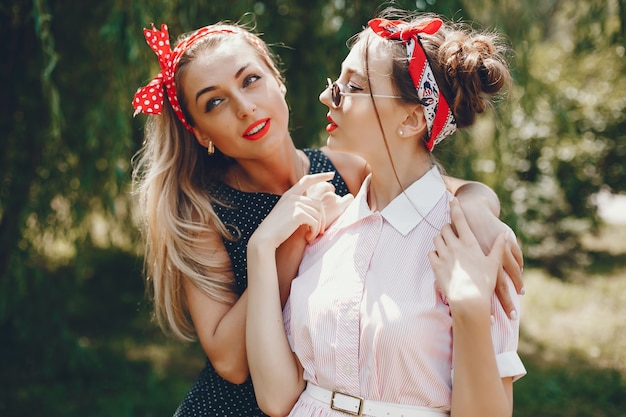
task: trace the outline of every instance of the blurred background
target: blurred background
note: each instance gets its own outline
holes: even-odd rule
[[[0,176],[0,416],[170,416],[203,365],[204,357],[198,344],[182,345],[165,337],[150,318],[150,306],[144,295],[141,242],[131,188],[131,158],[142,143],[144,116],[132,117],[132,94],[159,72],[156,58],[143,39],[142,28],[167,22],[172,36],[221,20],[251,22],[284,62],[293,137],[299,147],[323,145],[326,108],[316,100],[328,75],[334,79],[347,52],[346,41],[379,10],[380,1],[310,0],[225,1],[107,0],[80,3],[73,0],[15,0],[0,3]],[[421,0],[395,2],[399,7],[440,13],[451,19],[472,22],[476,27],[498,30],[508,38],[515,86],[470,132],[438,145],[436,155],[451,175],[485,182],[497,192],[502,202],[502,218],[515,229],[523,245],[526,260],[520,352],[530,374],[515,384],[515,416],[626,416],[626,184],[626,5],[623,0]]]

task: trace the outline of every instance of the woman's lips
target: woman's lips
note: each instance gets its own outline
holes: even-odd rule
[[[338,126],[337,125],[333,120],[330,115],[327,115],[327,119],[331,123],[326,126],[326,130],[328,133],[332,133]]]
[[[251,140],[252,141],[260,139],[269,131],[270,125],[270,121],[270,118],[260,119],[249,126],[243,134],[243,138],[247,140]]]

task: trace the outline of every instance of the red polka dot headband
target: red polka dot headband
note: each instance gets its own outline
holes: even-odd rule
[[[409,72],[423,107],[429,136],[426,146],[430,152],[444,138],[456,131],[456,121],[452,112],[435,79],[425,53],[419,41],[419,34],[423,33],[431,35],[437,32],[444,22],[436,18],[417,25],[412,25],[400,20],[373,19],[368,22],[369,27],[378,35],[386,39],[402,40],[406,48],[407,57],[409,61]]]
[[[179,43],[175,48],[171,50],[167,25],[162,24],[159,32],[152,23],[152,29],[144,29],[144,35],[147,43],[157,56],[161,70],[157,76],[147,85],[138,89],[134,96],[132,104],[135,109],[134,116],[139,113],[159,115],[162,111],[164,102],[163,87],[164,87],[170,104],[178,118],[187,130],[193,133],[193,129],[187,121],[183,113],[176,94],[175,73],[181,57],[194,43],[210,34],[221,33],[245,33],[244,31],[234,26],[221,25],[207,26],[199,29]],[[255,45],[263,50],[255,39]]]

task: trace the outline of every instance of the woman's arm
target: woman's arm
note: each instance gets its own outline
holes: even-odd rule
[[[281,306],[284,306],[289,296],[292,280],[296,277],[307,242],[305,237],[308,231],[306,226],[301,226],[284,242],[277,248],[275,257],[277,266],[278,280],[280,291]]]
[[[451,225],[446,225],[435,239],[435,251],[428,255],[437,280],[448,301],[452,315],[453,331],[454,373],[452,387],[451,415],[469,417],[477,416],[508,417],[512,416],[512,378],[500,378],[491,331],[491,302],[505,241],[504,234],[499,235],[490,253],[485,256],[473,234],[457,201],[452,201],[451,206],[451,214],[456,234]]]
[[[283,321],[280,294],[278,287],[275,256],[265,240],[253,236],[249,242],[247,254],[249,269],[249,279],[248,290],[251,295],[249,299],[246,331],[249,363],[258,405],[269,416],[283,416],[288,414],[304,388],[304,382],[300,365],[287,340]]]
[[[477,182],[467,181],[445,176],[446,185],[449,191],[455,195],[459,202],[472,231],[478,240],[484,253],[489,252],[499,234],[506,232],[506,245],[502,260],[502,266],[499,271],[495,292],[501,304],[511,319],[517,319],[517,314],[513,301],[508,290],[509,281],[513,283],[518,294],[523,294],[522,270],[523,266],[523,256],[520,246],[510,228],[498,218],[500,211],[500,203],[497,196],[493,190],[484,184]]]
[[[245,338],[245,327],[247,311],[248,294],[247,290],[237,299],[232,303],[220,302],[209,296],[188,280],[184,280],[183,285],[190,314],[199,340],[207,357],[218,374],[231,383],[238,384],[245,382],[249,374],[246,351]],[[281,298],[281,307],[285,303],[289,293],[291,281],[295,276],[306,244],[305,236],[306,228],[302,227],[278,248],[276,257],[278,264],[277,272]],[[204,247],[205,252],[204,256],[209,256],[216,262],[224,265],[224,271],[221,280],[225,282],[232,282],[234,278],[230,264],[230,259],[220,237],[217,233],[207,234]]]
[[[247,353],[250,370],[259,407],[268,415],[287,415],[304,389],[302,369],[288,342],[284,326],[276,259],[277,248],[297,230],[303,225],[307,231],[306,240],[311,240],[324,230],[326,221],[323,199],[326,193],[318,193],[318,199],[304,195],[311,186],[333,178],[334,172],[304,176],[296,185],[286,192],[250,238],[247,249],[248,271],[248,306],[246,332]],[[328,195],[334,195],[331,185],[327,184]]]
[[[207,357],[219,375],[231,383],[242,384],[248,377],[248,370],[245,346],[245,325],[247,298],[246,292],[233,303],[220,302],[209,296],[197,287],[189,280],[184,280],[183,285],[190,314],[199,340]],[[206,255],[225,265],[230,265],[230,259],[218,233],[207,233],[204,248]],[[225,268],[224,276],[220,278],[226,282],[233,282],[232,268]]]
[[[447,176],[444,176],[444,181],[449,192],[455,195],[461,204],[462,209],[464,201],[460,200],[465,198],[474,203],[481,203],[483,209],[487,210],[497,218],[500,214],[500,202],[496,193],[489,187],[482,183],[474,181],[469,181]]]

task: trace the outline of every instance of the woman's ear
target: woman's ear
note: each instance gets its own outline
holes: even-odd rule
[[[422,106],[418,104],[414,104],[416,105],[407,106],[407,115],[401,124],[398,130],[400,130],[404,133],[403,137],[411,137],[416,135],[423,136],[427,128],[426,120],[424,115]]]
[[[204,147],[208,147],[211,140],[208,136],[203,136],[201,132],[195,127],[193,127],[193,132],[196,139],[200,145]]]

